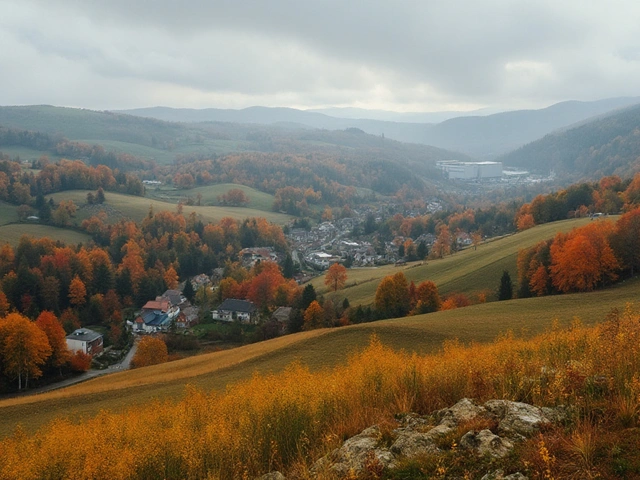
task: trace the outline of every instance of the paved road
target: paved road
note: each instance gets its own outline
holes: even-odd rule
[[[125,357],[120,363],[112,365],[105,369],[101,370],[90,370],[86,372],[68,379],[38,388],[34,389],[30,389],[20,393],[16,393],[1,397],[2,398],[10,398],[38,394],[63,388],[98,377],[129,369],[131,361],[137,349],[138,336],[136,337],[132,347]]]

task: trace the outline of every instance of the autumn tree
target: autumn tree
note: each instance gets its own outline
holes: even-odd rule
[[[85,285],[80,278],[76,275],[71,282],[69,286],[69,299],[71,304],[75,306],[80,306],[86,304],[86,296],[87,294]]]
[[[435,312],[439,310],[442,302],[436,285],[433,281],[426,280],[422,282],[415,288],[414,301],[415,305],[412,311],[413,315]]]
[[[0,290],[0,317],[2,317],[6,315],[9,311],[10,306],[6,296],[3,291]]]
[[[640,208],[637,208],[625,214],[616,222],[615,229],[611,237],[611,245],[614,250],[616,256],[619,260],[621,266],[633,276],[640,268]]]
[[[339,289],[343,288],[347,279],[347,273],[346,268],[342,265],[336,262],[330,266],[325,276],[325,280],[324,281],[325,285],[335,292]]]
[[[250,200],[248,196],[239,188],[231,189],[221,196],[220,199],[221,203],[225,205],[240,206],[248,204]]]
[[[178,285],[178,275],[172,264],[165,272],[163,278],[166,285],[168,289],[176,289]]]
[[[501,301],[505,300],[509,300],[513,298],[513,287],[510,274],[507,270],[504,270],[501,278],[500,285],[498,291],[498,300]]]
[[[136,368],[158,364],[168,362],[168,350],[165,342],[159,337],[146,336],[142,338],[138,344],[136,352],[132,360],[133,367]]]
[[[320,304],[315,300],[314,300],[305,311],[304,316],[304,330],[311,330],[323,327],[325,314],[324,310]]]
[[[69,365],[72,371],[77,372],[85,372],[89,370],[91,366],[92,359],[91,355],[78,350],[71,354],[69,361]]]
[[[41,367],[49,357],[52,351],[46,334],[36,324],[20,314],[12,313],[0,320],[0,355],[2,368],[5,374],[18,380],[18,389],[21,390],[23,386],[28,387],[29,378],[39,378],[42,374]]]
[[[444,225],[442,225],[439,230],[439,232],[435,242],[434,243],[431,250],[431,255],[435,258],[442,258],[451,252],[452,236],[448,227]]]
[[[608,241],[613,228],[610,222],[594,222],[586,226],[574,230],[567,234],[561,233],[557,234],[551,247],[551,279],[554,286],[561,292],[582,291],[592,291],[596,286],[616,279],[619,264]]]
[[[518,231],[522,231],[526,230],[535,226],[535,223],[533,215],[529,213],[519,216],[516,224]]]
[[[275,296],[277,290],[279,286],[285,283],[285,279],[282,274],[279,265],[273,262],[262,262],[253,268],[254,277],[250,281],[247,293],[247,297],[260,308],[264,308],[274,304]]]
[[[408,283],[404,273],[398,271],[395,275],[384,277],[378,286],[376,291],[374,304],[377,312],[382,316],[387,318],[392,317],[403,317],[408,313],[410,306]]]
[[[59,368],[66,364],[69,360],[70,354],[68,350],[65,336],[65,332],[58,318],[51,311],[42,311],[36,320],[36,325],[46,334],[51,351],[51,354],[48,360],[48,364],[55,368]]]

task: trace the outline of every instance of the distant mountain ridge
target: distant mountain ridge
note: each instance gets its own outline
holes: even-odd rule
[[[620,97],[589,102],[565,101],[540,110],[522,110],[485,115],[463,116],[449,119],[439,123],[399,122],[357,118],[341,118],[317,112],[278,107],[251,107],[239,110],[209,108],[205,109],[176,109],[168,107],[155,107],[117,111],[122,113],[174,122],[221,122],[271,124],[317,128],[331,130],[340,130],[348,128],[358,128],[370,134],[381,135],[398,141],[431,145],[439,148],[461,152],[476,158],[493,158],[540,138],[556,130],[617,109],[640,103],[640,97]]]
[[[536,173],[547,174],[553,171],[569,180],[586,179],[595,179],[613,174],[624,176],[640,171],[640,105],[638,105],[605,115],[588,122],[584,122],[574,127],[555,132],[498,158],[506,165],[526,169]]]

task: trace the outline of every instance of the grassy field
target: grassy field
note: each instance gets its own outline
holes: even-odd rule
[[[338,298],[348,297],[351,305],[365,305],[373,303],[378,283],[383,277],[394,274],[400,271],[404,272],[408,280],[418,283],[427,279],[435,282],[441,294],[463,293],[469,296],[483,292],[487,293],[487,298],[494,298],[503,271],[508,270],[514,282],[517,277],[516,265],[518,250],[534,245],[540,241],[551,238],[559,231],[569,231],[575,227],[587,224],[590,219],[574,219],[544,224],[525,231],[481,244],[476,250],[469,248],[441,259],[410,263],[403,267],[396,267],[392,265],[377,268],[349,269],[345,288],[337,293]],[[319,292],[327,292],[323,276],[315,278],[312,283]]]
[[[10,223],[17,222],[19,218],[17,213],[16,206],[0,201],[0,225],[5,225]]]
[[[140,197],[109,192],[105,192],[106,200],[106,206],[111,209],[110,218],[131,218],[136,221],[142,220],[148,213],[151,206],[155,212],[166,210],[176,211],[176,204],[144,197]],[[184,206],[183,212],[186,217],[192,212],[196,212],[205,222],[216,222],[225,216],[240,220],[251,217],[263,217],[273,223],[283,225],[288,223],[292,217],[283,214],[242,207]],[[75,190],[71,191],[59,192],[51,195],[56,203],[65,200],[72,200],[79,207],[76,218],[79,221],[95,213],[92,211],[83,211],[82,206],[86,204],[86,196],[89,190]]]
[[[178,201],[187,197],[195,198],[200,192],[202,205],[211,206],[219,205],[218,197],[233,189],[241,189],[250,200],[246,207],[267,212],[272,212],[272,207],[275,197],[271,195],[247,186],[236,184],[215,184],[217,185],[204,186],[186,190],[164,187],[158,189],[148,188],[147,193],[148,197],[177,203]]]
[[[62,157],[53,153],[54,152],[38,150],[26,147],[18,146],[0,146],[0,152],[4,153],[11,156],[11,158],[19,157],[22,162],[26,160],[30,161],[39,159],[43,154],[49,157],[50,161],[54,162],[60,160]]]
[[[55,241],[60,241],[72,245],[80,243],[86,243],[90,241],[91,237],[83,233],[72,230],[46,225],[20,223],[5,225],[0,226],[0,244],[8,243],[15,246],[19,243],[20,238],[24,235],[30,236],[36,238],[40,238],[47,237]]]
[[[30,432],[59,415],[77,420],[96,414],[102,409],[116,411],[129,407],[143,408],[155,399],[173,399],[183,397],[185,385],[190,384],[205,389],[223,391],[228,384],[248,379],[256,372],[277,372],[297,360],[315,370],[343,363],[350,353],[367,345],[372,334],[376,334],[384,344],[400,349],[422,353],[438,351],[444,341],[457,339],[463,343],[492,341],[499,335],[508,331],[527,337],[548,329],[556,319],[562,325],[568,325],[577,316],[586,324],[598,323],[614,308],[623,309],[627,303],[636,300],[640,281],[633,280],[599,292],[495,302],[419,316],[388,320],[333,329],[326,329],[300,333],[234,349],[207,354],[152,367],[110,375],[54,392],[0,401],[0,437],[11,433],[19,422]]]

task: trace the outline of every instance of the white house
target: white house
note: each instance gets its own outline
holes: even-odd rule
[[[102,334],[86,328],[81,328],[66,336],[67,347],[71,352],[80,351],[87,354],[95,355],[103,350],[103,338]]]
[[[238,320],[243,323],[255,323],[255,315],[257,310],[254,304],[250,301],[234,299],[226,299],[220,305],[217,310],[212,311],[212,315],[213,319],[228,322]]]

